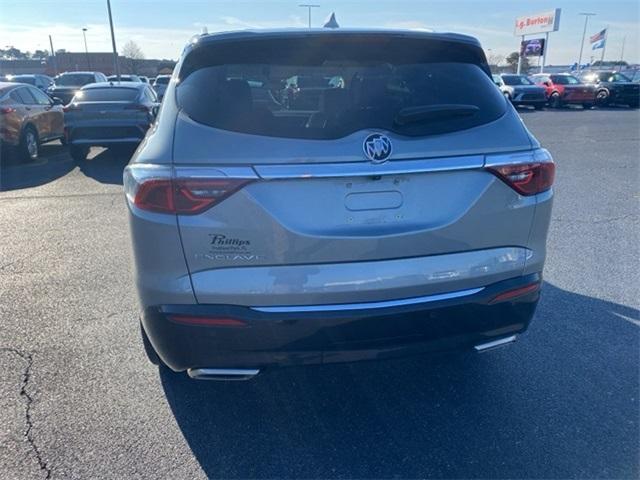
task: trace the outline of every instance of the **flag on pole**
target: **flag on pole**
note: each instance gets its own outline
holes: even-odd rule
[[[606,40],[606,29],[607,31],[606,27],[605,29],[590,37],[590,41],[592,50],[594,50],[604,48]]]

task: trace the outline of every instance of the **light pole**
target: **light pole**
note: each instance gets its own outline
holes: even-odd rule
[[[588,20],[590,16],[594,16],[597,14],[593,13],[588,13],[584,12],[586,13],[579,13],[579,15],[581,15],[585,16],[585,20],[580,51],[578,65],[577,70],[580,71],[581,69],[581,63],[583,52],[584,43],[585,39],[588,21]]]
[[[87,65],[89,70],[91,70],[91,66],[90,61],[87,44],[86,33],[87,30],[89,30],[85,27],[82,28],[85,48],[85,52]]]
[[[120,82],[120,75],[118,63],[118,57],[115,38],[111,11],[110,0],[107,0],[107,4],[111,35],[114,60],[114,72],[117,77],[117,81]]]
[[[314,8],[319,8],[320,6],[321,5],[313,4],[300,4],[297,6],[307,8],[308,10],[308,28],[311,28],[311,9]]]
[[[51,50],[51,55],[53,63],[54,73],[56,75],[58,74],[57,63],[57,61],[54,49],[51,35],[49,35],[50,46]]]

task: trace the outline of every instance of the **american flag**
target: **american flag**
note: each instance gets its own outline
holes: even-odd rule
[[[603,30],[594,35],[590,37],[590,42],[593,50],[603,48],[605,44],[606,38],[606,29],[603,29]]]

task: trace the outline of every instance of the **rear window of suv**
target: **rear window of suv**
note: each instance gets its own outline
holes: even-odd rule
[[[177,100],[182,110],[195,121],[220,129],[260,135],[291,138],[326,139],[340,138],[362,129],[378,128],[409,136],[433,135],[470,128],[496,120],[505,113],[506,103],[488,73],[484,56],[479,47],[458,42],[393,36],[341,35],[310,36],[213,42],[195,48],[184,60],[177,89]]]
[[[55,83],[58,86],[82,86],[90,83],[94,83],[95,79],[94,75],[90,74],[65,74],[57,77],[56,76]]]

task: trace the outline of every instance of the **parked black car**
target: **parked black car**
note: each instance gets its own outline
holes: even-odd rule
[[[93,83],[106,82],[107,80],[106,76],[100,72],[66,72],[59,75],[54,78],[54,84],[45,91],[53,98],[59,98],[65,105],[69,103],[76,93],[82,86]]]
[[[627,77],[621,73],[612,71],[589,71],[581,74],[581,78],[584,83],[595,85],[596,91],[596,105],[603,106],[617,104],[622,104],[627,105],[633,108],[638,108],[640,104],[640,84],[634,83]]]

